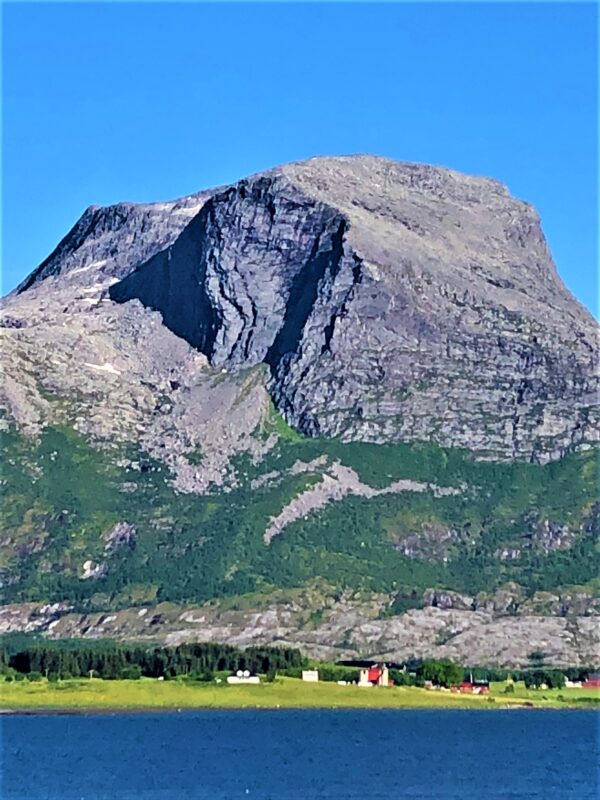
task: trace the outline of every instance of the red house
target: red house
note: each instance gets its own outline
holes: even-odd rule
[[[389,686],[393,683],[389,678],[389,670],[385,664],[381,666],[376,665],[361,669],[358,685],[361,686]]]
[[[583,682],[582,687],[584,689],[600,689],[600,674],[597,673],[589,675],[587,679]]]
[[[477,681],[473,682],[469,681],[463,681],[458,687],[458,691],[461,693],[484,694],[488,694],[490,689],[489,688],[489,682],[485,681]]]

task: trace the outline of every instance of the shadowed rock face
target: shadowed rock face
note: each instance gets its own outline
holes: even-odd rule
[[[560,282],[533,207],[511,198],[506,188],[495,181],[464,176],[449,170],[364,156],[316,159],[283,167],[231,186],[171,203],[88,211],[51,257],[19,288],[21,292],[51,275],[67,282],[98,280],[97,269],[110,278],[109,297],[120,303],[136,299],[161,313],[165,325],[207,356],[211,364],[233,371],[264,362],[270,368],[270,394],[289,422],[307,434],[376,441],[433,440],[444,446],[466,447],[482,457],[546,461],[598,438],[596,324]]]
[[[78,285],[89,283],[91,278],[97,281],[125,276],[136,266],[172,243],[192,217],[197,214],[210,192],[202,192],[176,201],[150,204],[121,203],[107,207],[90,206],[75,225],[46,259],[17,287],[14,293],[19,294],[37,285],[46,278],[59,276],[68,283]]]
[[[177,241],[110,289],[111,298],[122,302],[134,298],[160,311],[167,326],[204,352],[214,364],[232,368],[264,362],[270,366],[272,396],[289,421],[305,433],[375,441],[433,439],[443,445],[467,447],[486,457],[513,457],[545,461],[597,436],[594,377],[594,322],[567,292],[557,275],[534,209],[511,198],[503,185],[435,168],[362,157],[340,159],[315,159],[245,181],[211,197]]]
[[[284,356],[294,354],[300,345],[307,322],[327,278],[335,276],[340,267],[346,223],[333,208],[299,198],[293,187],[279,186],[265,177],[249,183],[244,182],[210,199],[172,246],[156,255],[110,289],[111,298],[120,302],[135,298],[162,312],[165,325],[206,354],[215,366],[251,366],[265,361],[275,369]]]

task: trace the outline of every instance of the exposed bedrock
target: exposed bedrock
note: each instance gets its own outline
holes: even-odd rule
[[[103,247],[89,249],[110,274],[109,297],[119,302],[135,299],[160,312],[168,328],[205,354],[213,365],[232,372],[262,362],[270,366],[270,395],[291,424],[307,434],[376,441],[434,440],[442,445],[464,447],[485,458],[517,458],[544,462],[598,440],[597,325],[566,289],[557,274],[533,207],[511,197],[503,184],[438,168],[362,156],[316,159],[279,168],[228,187],[167,204],[114,207],[107,220],[80,222],[75,255],[60,250],[28,280],[27,287],[50,275],[69,276],[88,243],[97,241],[101,227]],[[116,230],[106,239],[105,227]]]
[[[332,325],[324,325],[320,333],[320,349],[326,349],[333,332],[332,326],[348,293],[360,277],[359,265],[344,252],[344,239],[347,223],[336,210],[301,197],[295,188],[269,178],[259,178],[252,182],[243,182],[210,199],[170,248],[159,253],[111,288],[110,297],[119,301],[138,298],[145,304],[161,311],[165,324],[207,355],[215,366],[247,366],[266,361],[276,374],[280,364],[296,354],[305,342],[307,324],[317,305],[324,302],[331,307]]]

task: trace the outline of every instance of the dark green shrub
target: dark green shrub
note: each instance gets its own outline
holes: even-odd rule
[[[323,664],[318,667],[319,675],[320,681],[333,682],[339,681],[358,682],[360,671],[354,668],[342,666],[326,664]]]
[[[192,670],[187,677],[190,681],[205,683],[212,682],[214,679],[214,675],[212,671],[208,670]]]
[[[7,666],[0,670],[0,675],[6,676],[10,676],[14,678],[16,671],[14,668]]]
[[[410,681],[409,673],[393,668],[389,670],[389,676],[391,681],[393,681],[394,685],[399,686],[409,685]]]
[[[133,680],[137,680],[141,678],[141,668],[137,665],[130,665],[121,669],[120,674],[120,679]]]
[[[298,679],[302,677],[302,671],[303,671],[301,667],[290,667],[279,671],[281,672],[279,673],[284,676]]]
[[[527,671],[523,676],[526,688],[540,688],[544,685],[549,688],[555,688],[562,689],[565,685],[565,677],[563,673],[556,670],[536,669],[538,670]]]
[[[463,680],[464,674],[464,670],[460,667],[447,660],[425,660],[416,672],[425,681],[430,681],[435,685],[439,685],[447,687],[458,684]]]

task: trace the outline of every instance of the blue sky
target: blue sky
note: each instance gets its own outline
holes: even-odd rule
[[[595,5],[570,3],[261,4],[141,3],[19,4],[3,4],[3,290],[8,291],[47,255],[89,204],[166,199],[236,179],[286,161],[322,154],[370,153],[449,166],[468,173],[492,176],[507,183],[512,193],[537,205],[559,271],[568,286],[588,308],[596,308],[597,210],[597,11]]]

